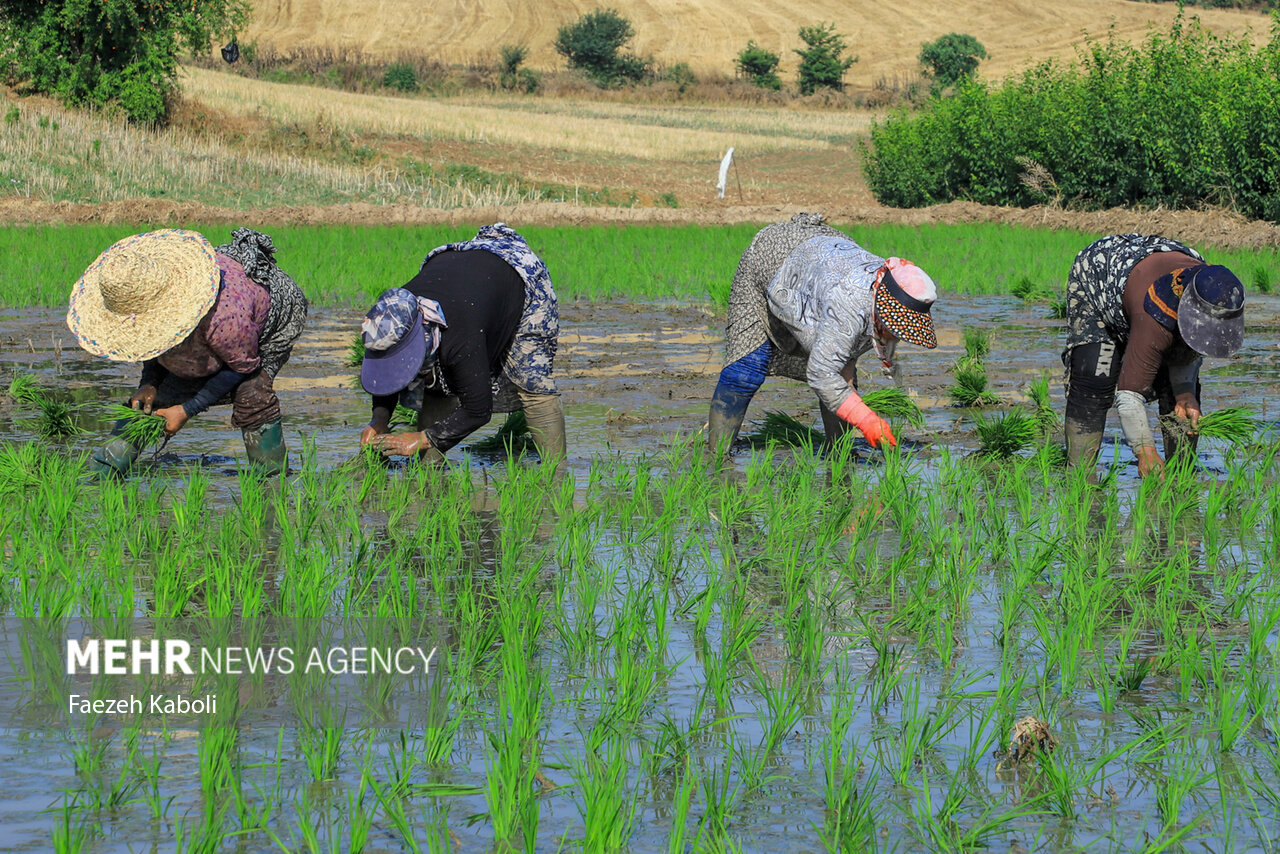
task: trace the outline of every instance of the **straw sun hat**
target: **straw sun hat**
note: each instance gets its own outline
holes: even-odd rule
[[[136,362],[154,358],[180,343],[192,332],[217,299],[221,278],[210,242],[200,233],[175,228],[133,235],[112,245],[86,270],[71,291],[67,323],[83,350],[115,361]]]

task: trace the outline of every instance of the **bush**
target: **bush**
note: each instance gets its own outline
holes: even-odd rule
[[[974,37],[966,34],[949,33],[923,45],[919,59],[927,74],[933,79],[935,91],[953,85],[974,75],[980,60],[988,57],[985,47]]]
[[[583,70],[594,83],[605,88],[627,81],[639,81],[649,73],[649,63],[633,55],[622,55],[618,53],[634,34],[631,22],[613,9],[598,9],[559,29],[554,45],[558,53],[565,57],[569,67]]]
[[[207,53],[215,36],[228,37],[247,21],[250,10],[249,0],[147,0],[0,0],[0,68],[12,82],[55,96],[71,105],[117,105],[135,122],[157,122],[166,118],[168,98],[177,88],[177,56],[182,47],[201,54]]]
[[[781,81],[776,72],[780,59],[779,55],[761,47],[751,40],[743,51],[738,54],[735,65],[739,74],[748,78],[759,88],[775,91],[781,90]]]
[[[416,71],[413,65],[407,62],[397,62],[388,65],[383,75],[382,82],[384,87],[404,92],[415,92],[418,88],[418,84]]]
[[[811,94],[821,87],[843,91],[843,74],[857,61],[857,57],[843,57],[846,47],[843,36],[835,32],[833,24],[819,23],[819,25],[799,28],[799,36],[807,45],[806,49],[793,51],[800,56],[799,75],[799,89],[802,94]]]
[[[521,90],[529,94],[536,92],[541,83],[539,76],[531,70],[521,67],[528,54],[528,46],[507,44],[500,47],[500,84],[503,89],[510,90]]]
[[[1196,23],[1177,18],[1168,33],[1155,33],[1138,46],[1111,39],[1093,45],[1073,64],[1044,63],[996,87],[964,80],[951,98],[931,100],[918,115],[902,111],[873,126],[863,162],[869,186],[882,205],[914,207],[959,199],[998,205],[1030,205],[1044,201],[1046,185],[1070,207],[1089,208],[1141,205],[1187,208],[1207,204],[1230,206],[1252,217],[1280,221],[1280,166],[1276,154],[1280,130],[1280,38],[1257,50],[1246,40],[1214,36]],[[1034,164],[1043,174],[1034,177],[1026,164]]]
[[[682,94],[686,92],[689,87],[697,83],[697,78],[689,65],[682,62],[670,67],[662,77],[667,81],[675,84],[678,93]]]

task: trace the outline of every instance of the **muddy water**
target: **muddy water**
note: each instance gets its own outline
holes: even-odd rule
[[[564,306],[562,348],[557,366],[566,406],[572,468],[581,479],[594,456],[655,451],[678,434],[699,431],[705,421],[707,401],[721,365],[723,317],[698,306],[596,304]],[[935,352],[903,347],[903,380],[926,408],[926,430],[906,433],[919,442],[970,448],[974,444],[964,412],[945,406],[949,367],[963,351],[961,328],[972,325],[993,331],[989,368],[992,389],[1007,401],[1021,400],[1026,384],[1048,370],[1055,401],[1061,406],[1060,364],[1061,322],[1045,318],[1046,309],[1005,298],[953,300],[938,310],[939,346]],[[344,367],[344,356],[360,312],[318,311],[278,384],[294,454],[310,442],[322,464],[335,464],[351,456],[359,428],[367,418],[367,399],[351,388],[354,369]],[[0,368],[34,371],[45,385],[65,387],[78,401],[123,400],[136,379],[134,368],[91,358],[75,348],[56,311],[26,311],[0,315]],[[69,751],[58,738],[4,734],[0,748],[0,849],[47,849],[52,818],[43,811],[60,802],[59,790],[78,787]],[[1274,419],[1273,398],[1280,386],[1280,300],[1260,297],[1251,304],[1251,326],[1245,350],[1236,359],[1206,365],[1206,406],[1249,404]],[[798,782],[779,803],[752,803],[746,820],[749,850],[819,850],[810,822],[823,822],[821,794]],[[201,459],[219,471],[231,472],[243,451],[227,411],[215,410],[193,421],[153,465],[177,469]],[[777,378],[765,384],[748,420],[776,408],[813,422],[817,413],[811,393],[798,383]],[[96,842],[96,850],[137,850],[154,844],[167,849],[169,832],[150,826],[141,807],[111,826],[113,838]],[[163,772],[169,780],[192,781],[200,776],[194,733],[172,732]],[[688,660],[667,680],[665,701],[676,710],[693,705],[700,676]],[[667,818],[645,812],[632,840],[635,850],[662,850]],[[455,782],[484,784],[482,749],[460,750]],[[1074,717],[1081,732],[1114,728],[1128,732],[1134,725],[1106,717],[1081,704]],[[999,672],[989,641],[964,637],[976,669]],[[784,750],[782,774],[809,781],[803,750]],[[548,804],[547,825],[562,829],[573,822],[575,809],[566,801]],[[2,412],[7,437],[29,438],[31,420],[21,413]],[[245,751],[270,763],[276,752],[275,736],[270,733],[245,745]],[[171,816],[198,811],[199,792],[179,790]],[[457,823],[465,850],[486,850],[487,844]],[[456,464],[489,465],[491,460],[469,457],[464,446],[450,455]],[[296,756],[285,763],[285,778],[307,779]],[[483,812],[483,799],[468,799],[454,814]],[[377,836],[373,848],[392,851],[400,847],[391,836]],[[673,644],[676,659],[693,650],[683,638]],[[87,450],[99,439],[88,435],[69,444]],[[1134,817],[1148,806],[1149,793],[1131,804]],[[554,737],[547,753],[573,750]],[[570,732],[572,721],[556,719],[552,730]],[[989,614],[977,614],[972,626],[990,624]],[[754,738],[751,721],[744,721],[738,729]],[[884,380],[868,375],[865,385],[878,388]],[[227,477],[221,491],[229,494],[235,481]],[[1084,843],[1092,834],[1082,831],[1073,842]],[[547,835],[544,846],[553,851],[557,840]],[[1214,465],[1214,451],[1208,448],[1204,462]],[[974,690],[994,688],[989,679]],[[373,745],[379,756],[388,745]]]
[[[561,346],[555,367],[565,406],[571,467],[584,469],[595,454],[653,451],[675,435],[700,431],[706,423],[707,403],[723,363],[723,316],[704,306],[596,303],[563,305]],[[1004,297],[950,298],[935,309],[939,346],[932,352],[904,344],[899,352],[903,384],[926,410],[926,430],[905,432],[910,439],[973,447],[972,427],[965,411],[948,406],[949,368],[964,351],[961,329],[974,326],[992,332],[992,350],[987,358],[990,387],[1006,402],[1026,401],[1026,385],[1047,373],[1055,403],[1061,410],[1063,321],[1047,319],[1047,306]],[[345,366],[346,351],[361,316],[357,310],[317,310],[276,385],[285,411],[286,438],[296,453],[304,439],[312,443],[321,462],[337,462],[352,456],[360,427],[368,420],[368,399],[355,385],[356,370]],[[136,382],[136,367],[91,357],[77,348],[58,310],[19,310],[0,313],[0,371],[32,370],[43,384],[65,387],[78,401],[124,401]],[[1245,349],[1230,361],[1209,360],[1203,371],[1206,412],[1216,406],[1248,405],[1274,420],[1280,380],[1280,297],[1252,297]],[[229,408],[222,406],[195,419],[165,449],[160,463],[203,461],[230,471],[244,451],[238,432],[231,427]],[[770,410],[780,410],[819,427],[815,397],[804,385],[784,378],[770,378],[752,404],[745,430]],[[886,386],[873,357],[864,356],[860,367],[864,389]],[[2,435],[29,437],[32,420],[21,415],[5,418]],[[492,433],[503,420],[500,416],[473,436],[477,439]],[[88,435],[70,444],[86,450],[99,439]],[[467,443],[451,451],[451,460],[464,461]],[[1108,428],[1108,440],[1119,436],[1114,417]]]

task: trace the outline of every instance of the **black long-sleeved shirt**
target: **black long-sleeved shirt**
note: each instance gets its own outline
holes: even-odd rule
[[[447,326],[442,329],[437,361],[451,393],[458,395],[460,405],[449,416],[424,430],[433,447],[444,453],[492,418],[492,378],[498,374],[515,335],[524,305],[524,284],[518,272],[496,254],[483,249],[445,251],[432,258],[415,277],[403,286],[415,295],[439,301]],[[373,397],[373,420],[388,422],[399,400],[399,394]]]

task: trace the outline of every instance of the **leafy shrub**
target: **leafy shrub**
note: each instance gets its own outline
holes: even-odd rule
[[[624,55],[619,53],[622,48],[635,34],[630,21],[614,9],[598,9],[559,29],[554,45],[558,53],[565,57],[569,67],[583,70],[593,82],[605,88],[627,81],[639,81],[649,73],[649,63],[633,55]]]
[[[799,89],[802,94],[811,94],[820,88],[829,88],[839,91],[843,91],[843,74],[857,61],[857,57],[843,57],[846,46],[843,36],[834,31],[834,23],[820,23],[814,26],[800,27],[799,37],[807,45],[806,49],[793,51],[800,56],[799,73]]]
[[[919,58],[927,74],[932,78],[937,89],[947,87],[973,76],[981,59],[987,58],[987,53],[983,45],[974,37],[967,34],[949,33],[923,45]]]
[[[412,64],[405,62],[398,62],[388,65],[383,75],[383,86],[403,92],[413,92],[417,90],[418,84],[416,71]]]
[[[901,111],[873,126],[864,162],[868,183],[877,200],[889,206],[916,207],[956,199],[1003,205],[1032,205],[1045,197],[1026,183],[1023,163],[1033,162],[1044,168],[1065,205],[1081,208],[1145,205],[1181,208],[1212,204],[1231,206],[1252,217],[1280,221],[1280,172],[1275,153],[1280,131],[1280,40],[1257,49],[1243,39],[1214,36],[1195,22],[1177,18],[1167,34],[1153,34],[1139,46],[1110,39],[1092,45],[1075,64],[1043,63],[998,86],[962,80],[952,98],[934,99],[917,115]]]
[[[690,66],[686,63],[681,62],[669,68],[664,75],[664,79],[676,85],[677,91],[681,94],[685,93],[689,87],[697,83],[697,78]]]
[[[249,0],[148,0],[0,0],[0,70],[9,80],[57,97],[70,105],[119,106],[131,120],[150,123],[165,119],[169,97],[177,85],[177,54],[184,47],[198,53],[207,53],[214,36],[229,34],[247,21],[250,10]]]
[[[759,88],[775,91],[781,90],[781,81],[776,72],[780,59],[779,55],[761,47],[752,39],[738,55],[735,62],[738,73],[748,78]]]
[[[503,89],[510,90],[521,90],[529,94],[536,92],[542,83],[540,77],[530,69],[521,67],[528,54],[528,46],[507,44],[500,47],[500,84]]]

